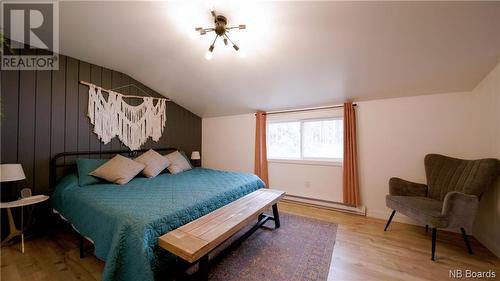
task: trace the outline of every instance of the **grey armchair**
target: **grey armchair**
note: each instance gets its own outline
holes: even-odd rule
[[[396,211],[425,224],[427,232],[429,225],[432,229],[432,260],[435,260],[436,237],[438,228],[460,228],[469,253],[473,253],[465,229],[471,229],[478,210],[480,197],[487,189],[491,187],[500,172],[500,161],[496,159],[464,160],[436,154],[427,154],[424,161],[427,180],[427,185],[411,182],[398,178],[390,178],[389,183],[389,193],[386,197],[386,205],[393,210],[384,229],[386,231],[391,222]]]

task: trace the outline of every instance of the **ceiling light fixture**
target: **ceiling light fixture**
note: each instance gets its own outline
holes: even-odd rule
[[[213,57],[213,52],[215,47],[215,43],[219,37],[223,38],[223,43],[227,46],[229,41],[231,43],[233,48],[238,52],[240,48],[229,38],[228,34],[231,29],[246,29],[246,25],[243,24],[236,26],[231,27],[227,26],[227,20],[225,16],[219,15],[216,14],[214,9],[211,9],[211,13],[214,18],[214,24],[215,24],[213,28],[205,28],[199,27],[195,28],[195,31],[199,32],[200,35],[204,35],[210,32],[214,31],[216,34],[215,38],[213,42],[210,46],[205,56],[206,59],[209,60]]]

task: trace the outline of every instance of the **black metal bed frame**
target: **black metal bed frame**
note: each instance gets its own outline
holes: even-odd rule
[[[150,149],[142,149],[138,150],[119,150],[97,151],[80,151],[64,152],[57,154],[50,160],[49,173],[49,185],[51,190],[57,182],[57,168],[75,167],[77,163],[66,163],[66,157],[77,156],[104,155],[110,155],[117,154],[126,155],[129,157],[135,157],[142,153],[147,151]],[[175,151],[179,149],[171,147],[167,147],[165,148],[152,148],[156,151]],[[64,159],[64,163],[58,165],[58,160],[62,158]]]

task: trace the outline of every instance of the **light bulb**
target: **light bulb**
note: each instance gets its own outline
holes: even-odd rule
[[[208,50],[205,54],[205,59],[207,60],[211,60],[213,56],[213,53],[209,51]]]
[[[213,3],[209,3],[209,5],[208,3],[209,9],[212,15],[213,16],[215,17],[216,16],[215,11],[215,5],[214,7]]]

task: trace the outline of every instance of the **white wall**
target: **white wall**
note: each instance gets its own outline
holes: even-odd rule
[[[460,158],[473,159],[488,157],[500,158],[500,64],[471,92],[430,95],[359,102],[357,109],[360,189],[362,204],[366,206],[368,216],[386,219],[391,211],[385,207],[385,196],[388,192],[388,181],[390,177],[396,176],[412,181],[426,183],[423,160],[426,153],[438,153]],[[253,172],[255,123],[253,114],[242,115],[203,119],[202,135],[203,166],[222,169]],[[311,193],[304,187],[306,181],[311,181],[311,186],[322,187],[315,190],[318,197],[326,197],[329,190],[341,196],[341,192],[335,192],[336,187],[341,188],[341,171],[339,167],[331,167],[323,172],[321,168],[307,167],[287,167],[284,171],[273,163],[269,166],[271,187],[273,184],[273,175],[278,175],[281,180],[279,187],[297,195]],[[480,211],[473,234],[486,246],[500,257],[500,183],[497,182],[496,187],[484,195],[481,201]],[[326,189],[322,185],[315,182],[319,177],[331,182]],[[396,216],[396,220],[412,222],[402,216]]]
[[[273,162],[269,162],[269,177],[270,187],[286,191],[287,195],[292,195],[335,202],[342,202],[342,166],[338,165],[334,166],[328,165],[308,165],[284,163]]]
[[[388,192],[388,179],[395,176],[408,180],[423,183],[426,182],[423,159],[427,153],[438,153],[460,158],[475,158],[476,137],[473,133],[475,124],[473,100],[474,96],[467,92],[377,100],[358,103],[357,112],[360,188],[362,204],[366,206],[368,216],[386,219],[391,211],[385,207],[385,196]],[[396,215],[395,220],[409,221],[402,215]]]
[[[476,112],[477,120],[476,134],[479,138],[477,144],[478,157],[491,157],[500,159],[500,64],[472,91],[476,104],[477,108]],[[479,213],[475,225],[474,236],[479,240],[500,258],[500,179],[498,179],[494,188],[484,194],[481,200]]]
[[[222,117],[206,118],[202,118],[202,166],[215,169],[246,172],[254,172],[255,132],[255,118],[254,114],[246,114],[244,115],[238,115]]]

